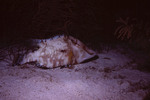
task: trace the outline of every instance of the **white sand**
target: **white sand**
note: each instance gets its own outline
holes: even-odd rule
[[[31,65],[21,66],[17,66],[13,67],[7,65],[3,62],[0,63],[0,100],[142,100],[146,94],[149,88],[150,82],[150,73],[142,72],[132,68],[137,65],[135,63],[131,63],[132,59],[126,56],[115,50],[111,50],[111,51],[99,54],[99,59],[86,63],[82,64],[74,65],[74,69],[70,69],[66,68],[60,69],[60,68],[44,70]]]

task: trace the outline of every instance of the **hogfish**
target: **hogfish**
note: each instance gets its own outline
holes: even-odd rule
[[[83,62],[96,56],[96,53],[83,44],[80,40],[76,39],[75,38],[71,36],[66,36],[62,35],[60,36],[56,36],[52,38],[48,39],[40,40],[35,40],[39,48],[39,49],[35,50],[37,51],[31,52],[25,55],[20,63],[21,64],[23,64],[31,62],[35,62],[41,67],[48,68],[52,68],[64,66],[78,64]]]

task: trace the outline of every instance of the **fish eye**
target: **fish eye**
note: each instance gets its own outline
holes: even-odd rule
[[[77,42],[77,40],[75,40],[71,39],[71,41],[74,45],[78,45]]]
[[[59,51],[65,53],[67,51],[65,50],[61,50]]]
[[[36,46],[32,48],[32,52],[36,51],[41,47],[38,46]]]

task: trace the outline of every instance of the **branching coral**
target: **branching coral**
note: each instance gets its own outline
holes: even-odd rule
[[[129,40],[129,43],[133,44],[135,47],[147,49],[149,52],[150,46],[150,41],[149,43],[150,37],[150,26],[148,22],[147,21],[139,20],[136,18],[130,18],[130,20],[128,16],[126,19],[118,18],[120,19],[115,21],[120,24],[116,29],[114,35],[116,35],[117,39],[125,40]]]
[[[133,31],[133,24],[129,24],[129,17],[125,19],[125,20],[121,18],[118,20],[115,21],[118,22],[122,24],[123,25],[118,26],[116,30],[115,31],[114,35],[117,35],[117,38],[121,38],[121,40],[124,40],[125,38],[130,39],[132,35]]]

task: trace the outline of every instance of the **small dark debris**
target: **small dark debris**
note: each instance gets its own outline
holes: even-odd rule
[[[26,79],[27,79],[27,76],[25,76],[21,78]]]
[[[111,58],[107,57],[102,58],[104,59],[111,60]]]
[[[95,70],[97,68],[90,66],[89,67],[90,69]]]
[[[104,68],[104,72],[109,73],[113,71],[109,68]]]
[[[125,79],[126,77],[119,74],[119,75],[114,76],[114,79]]]

